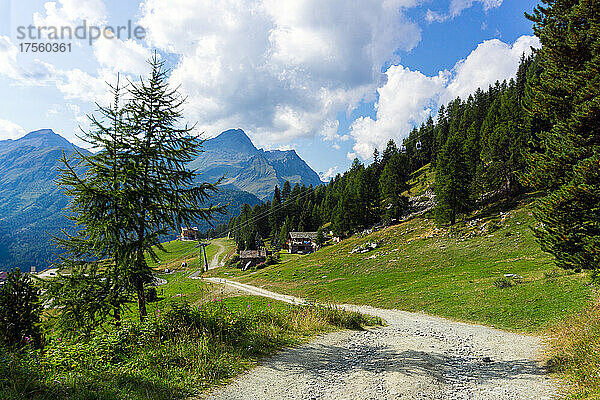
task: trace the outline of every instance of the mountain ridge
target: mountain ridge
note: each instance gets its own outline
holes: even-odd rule
[[[276,185],[282,186],[287,179],[292,184],[300,184],[317,186],[323,184],[318,174],[299,156],[295,150],[270,150],[258,149],[242,129],[232,129],[224,131],[214,138],[205,140],[202,145],[203,155],[189,165],[202,173],[202,178],[215,181],[224,176],[223,183],[251,193],[262,199],[268,199],[272,194]]]
[[[27,272],[32,265],[39,269],[46,268],[53,257],[54,249],[50,242],[50,235],[58,235],[62,229],[72,229],[72,225],[63,214],[69,200],[55,183],[61,165],[59,160],[63,153],[68,157],[77,152],[89,154],[88,150],[78,147],[51,129],[40,129],[30,132],[21,138],[0,141],[0,270],[19,267]],[[292,183],[311,184],[319,177],[294,151],[268,151],[257,149],[242,129],[226,131],[215,138],[205,140],[201,155],[189,165],[210,166],[209,170],[199,168],[198,182],[215,182],[223,175],[228,176],[219,187],[219,191],[210,198],[207,204],[230,204],[229,215],[218,216],[211,222],[215,225],[225,222],[232,216],[238,215],[243,203],[253,206],[272,194],[275,185],[289,178]],[[201,221],[197,224],[202,231],[210,227],[209,222]]]

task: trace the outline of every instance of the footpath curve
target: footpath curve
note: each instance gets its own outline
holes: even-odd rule
[[[320,336],[308,344],[284,350],[263,361],[255,368],[237,378],[229,385],[217,388],[201,398],[225,400],[258,399],[272,400],[279,399],[478,399],[484,400],[527,399],[535,400],[552,399],[557,393],[557,385],[548,376],[540,361],[543,348],[540,337],[511,333],[488,327],[452,321],[419,313],[381,309],[367,306],[339,305],[346,309],[379,316],[387,322],[388,326],[361,331],[342,331]],[[273,292],[260,288],[221,278],[205,278],[210,283],[228,285],[238,290],[295,304],[306,303],[303,299]]]

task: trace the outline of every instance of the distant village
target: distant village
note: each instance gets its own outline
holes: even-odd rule
[[[318,232],[289,232],[284,248],[291,254],[309,254],[317,251],[320,247],[317,242]],[[267,257],[273,255],[273,251],[262,246],[255,250],[243,250],[239,251],[239,264],[242,269],[246,269],[255,267],[267,261]],[[202,239],[202,235],[197,227],[182,227],[178,239],[182,241],[198,241]],[[327,240],[332,239],[339,242],[339,238],[328,235]]]

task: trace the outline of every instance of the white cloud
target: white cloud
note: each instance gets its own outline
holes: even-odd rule
[[[0,75],[3,75],[11,79],[16,83],[24,85],[40,85],[45,84],[54,78],[56,72],[51,65],[36,59],[32,60],[24,66],[20,65],[18,57],[19,51],[18,49],[7,36],[0,36]]]
[[[19,125],[15,123],[8,120],[0,119],[0,140],[13,139],[13,140],[21,137],[26,134],[26,130]]]
[[[78,100],[92,103],[96,101],[104,102],[102,100],[110,100],[108,96],[108,88],[103,77],[95,77],[77,68],[63,72],[63,79],[57,82],[58,89],[62,92],[66,99],[71,100]],[[107,79],[107,81],[112,81],[114,76],[110,75],[111,79]]]
[[[504,0],[451,0],[448,13],[444,13],[428,10],[424,18],[430,23],[433,22],[443,22],[458,16],[466,9],[471,8],[476,2],[482,5],[484,11],[488,11],[493,8],[497,8],[501,6]]]
[[[98,69],[94,72],[75,68],[68,70],[52,70],[54,83],[67,100],[75,100],[92,103],[98,102],[105,104],[111,100],[106,82],[114,82],[117,73],[121,73],[133,79],[145,74],[149,69],[146,61],[151,55],[150,50],[142,44],[131,39],[123,40],[116,37],[108,38],[105,31],[100,37],[93,41],[92,51],[98,63]],[[102,0],[58,0],[44,3],[45,12],[34,12],[33,19],[36,26],[55,27],[69,26],[73,27],[81,25],[84,21],[88,27],[94,25],[101,28],[107,23],[107,10]],[[2,44],[0,39],[0,66],[2,66]],[[11,51],[16,53],[16,48]],[[26,70],[30,71],[29,66]]]
[[[361,100],[367,100],[385,78],[379,69],[387,62],[395,60],[394,51],[412,49],[420,40],[420,29],[405,17],[403,9],[417,5],[417,0],[375,0],[355,1],[335,0],[324,2],[316,0],[209,0],[201,2],[190,0],[147,0],[142,5],[142,18],[139,23],[146,28],[150,45],[182,56],[170,77],[174,83],[182,85],[182,92],[188,96],[187,117],[193,121],[199,121],[199,129],[212,137],[221,130],[233,126],[242,126],[260,146],[275,142],[288,142],[298,137],[320,135],[329,140],[340,140],[337,131],[337,113],[353,109]]]
[[[382,148],[390,138],[398,139],[407,134],[413,126],[422,123],[431,113],[438,101],[447,81],[448,77],[446,72],[440,72],[437,76],[429,77],[418,71],[413,71],[400,65],[390,67],[386,73],[388,77],[387,83],[378,90],[379,98],[375,105],[377,113],[376,121],[369,117],[360,117],[351,124],[351,134],[355,140],[354,151],[364,159],[370,158],[374,147]]]
[[[113,73],[120,72],[135,75],[135,76],[144,75],[149,71],[149,66],[147,62],[151,55],[150,49],[132,39],[128,39],[124,41],[115,37],[109,39],[102,36],[95,41],[93,46],[94,54],[101,67],[109,68]]]
[[[467,58],[458,62],[455,66],[453,72],[454,76],[452,82],[447,86],[445,95],[441,98],[443,103],[457,97],[465,98],[478,88],[484,88],[498,80],[509,79],[515,75],[522,53],[531,54],[531,47],[540,48],[539,39],[535,36],[521,36],[511,45],[497,39],[487,40],[477,46],[475,50],[471,52]]]
[[[354,152],[364,159],[371,157],[374,147],[383,148],[389,139],[393,139],[398,143],[409,134],[413,127],[422,124],[441,105],[457,97],[466,98],[478,88],[487,89],[488,85],[514,77],[522,54],[531,54],[531,47],[540,48],[539,40],[534,36],[521,36],[512,45],[504,43],[497,39],[487,40],[477,46],[466,59],[458,61],[452,71],[440,71],[437,75],[429,77],[418,71],[413,71],[400,65],[390,67],[386,72],[388,79],[386,83],[377,90],[379,97],[375,104],[376,118],[360,117],[352,123],[350,132],[355,142],[353,148]]]
[[[33,15],[34,24],[39,27],[43,26],[50,27],[55,27],[72,26],[76,23],[85,20],[88,26],[91,24],[100,24],[106,21],[106,9],[102,0],[58,0],[58,3],[54,1],[47,2],[43,5],[45,10],[44,14],[36,12]]]
[[[327,182],[329,181],[337,175],[339,171],[339,166],[335,166],[330,168],[326,171],[324,172],[320,172],[319,175],[322,181]]]

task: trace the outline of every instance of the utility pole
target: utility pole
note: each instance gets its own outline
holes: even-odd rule
[[[197,248],[202,248],[204,259],[204,267],[202,272],[207,271],[208,271],[208,265],[206,251],[206,246],[207,246],[211,243],[205,243],[199,242]]]

